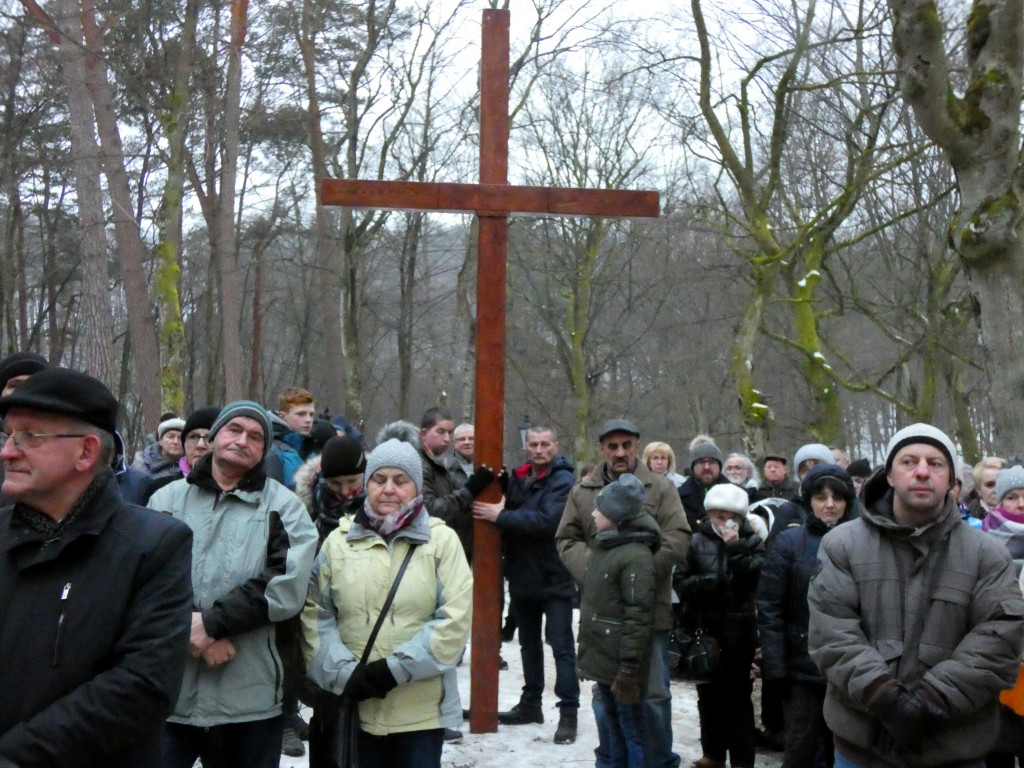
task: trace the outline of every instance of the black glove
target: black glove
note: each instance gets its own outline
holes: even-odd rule
[[[493,471],[484,465],[481,465],[469,476],[464,487],[468,490],[474,499],[478,497],[493,481],[495,476]]]
[[[369,698],[366,685],[366,665],[361,664],[357,664],[350,676],[343,690],[342,696],[356,702]]]
[[[896,683],[888,686],[871,701],[868,708],[869,713],[878,718],[897,744],[908,749],[916,747],[923,739],[948,720],[948,715],[923,695],[909,690],[901,684]]]
[[[366,665],[365,685],[371,692],[370,698],[384,698],[388,692],[395,688],[398,684],[389,667],[386,660],[382,658]]]
[[[631,661],[622,661],[611,686],[612,693],[624,704],[638,704],[641,698],[639,662]]]
[[[502,466],[500,473],[496,477],[503,495],[507,495],[509,483],[509,474],[506,467]]]

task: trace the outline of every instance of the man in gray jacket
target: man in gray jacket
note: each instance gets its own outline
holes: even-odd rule
[[[282,658],[277,646],[278,627],[302,609],[318,537],[304,505],[292,491],[264,474],[263,465],[272,437],[268,414],[258,403],[240,400],[223,408],[207,435],[211,450],[198,461],[188,477],[165,486],[151,497],[150,506],[183,521],[193,530],[193,607],[190,642],[191,653],[177,705],[168,722],[164,768],[191,768],[199,756],[204,764],[270,768],[279,766],[284,724],[282,714]]]
[[[865,509],[861,517],[828,533],[822,541],[809,592],[809,651],[827,681],[825,720],[835,736],[837,768],[841,766],[981,766],[999,731],[998,692],[1014,686],[1020,666],[1024,632],[1024,604],[1008,552],[998,540],[964,524],[949,491],[953,484],[955,448],[947,435],[928,424],[914,424],[896,433],[888,444],[885,463],[868,478],[862,491]]]
[[[597,527],[592,515],[598,495],[604,487],[626,473],[633,473],[644,485],[645,493],[642,510],[653,517],[661,530],[661,546],[654,558],[657,594],[652,625],[652,657],[646,697],[648,741],[651,750],[650,765],[654,768],[676,768],[680,763],[680,756],[672,751],[671,695],[668,662],[668,644],[672,623],[671,600],[671,569],[685,558],[692,536],[678,492],[671,480],[662,475],[653,473],[638,458],[640,439],[639,428],[627,419],[611,419],[602,424],[598,438],[598,449],[603,459],[590,475],[572,488],[555,536],[556,546],[562,561],[579,584],[584,582],[587,567],[596,545]],[[603,717],[604,713],[595,705],[595,717]],[[609,760],[609,756],[599,755],[599,762]]]

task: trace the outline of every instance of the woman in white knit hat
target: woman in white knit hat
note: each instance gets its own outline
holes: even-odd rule
[[[359,703],[359,766],[440,766],[444,729],[461,725],[462,713],[455,668],[469,636],[473,579],[457,534],[441,521],[430,518],[422,501],[422,464],[415,446],[418,430],[411,424],[397,421],[381,430],[377,447],[367,458],[365,473],[366,503],[354,517],[344,517],[325,541],[314,566],[302,621],[307,677],[327,694],[315,710],[310,733],[310,767],[338,766],[334,745],[338,736],[333,693]],[[411,557],[392,604],[367,655],[368,641],[401,566],[411,549]]]
[[[711,486],[704,499],[706,516],[697,527],[685,560],[677,570],[673,582],[680,599],[686,606],[683,622],[687,632],[692,634],[700,630],[719,642],[721,665],[710,681],[697,684],[702,757],[693,763],[694,768],[724,768],[727,758],[733,768],[753,768],[755,756],[755,732],[750,671],[757,645],[757,633],[754,600],[764,556],[764,543],[747,521],[748,497],[744,489],[730,483]]]

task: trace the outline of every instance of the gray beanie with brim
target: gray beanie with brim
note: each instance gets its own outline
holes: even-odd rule
[[[641,515],[645,491],[644,485],[635,475],[627,473],[622,475],[615,481],[603,487],[596,498],[595,506],[606,518],[618,524],[637,518]]]
[[[997,501],[1000,505],[1004,497],[1011,491],[1018,489],[1024,489],[1024,468],[1020,464],[1015,466],[999,470],[997,475],[996,494]]]
[[[206,439],[207,444],[211,445],[220,429],[235,418],[240,417],[250,418],[260,423],[264,436],[262,458],[266,457],[270,450],[273,436],[270,420],[267,410],[261,405],[253,401],[241,400],[226,405],[222,410],[211,426]]]
[[[886,451],[885,472],[891,471],[895,455],[905,446],[917,443],[928,444],[938,448],[945,454],[949,470],[949,478],[951,486],[956,481],[955,466],[956,449],[951,439],[943,432],[932,425],[921,423],[916,423],[897,431],[889,441]]]
[[[711,442],[700,442],[691,449],[689,456],[689,462],[688,466],[692,469],[693,465],[698,461],[702,459],[711,459],[717,462],[720,468],[723,466],[724,462],[723,456],[721,451],[715,443]]]

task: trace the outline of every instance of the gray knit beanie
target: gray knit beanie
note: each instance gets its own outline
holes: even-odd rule
[[[889,441],[886,452],[885,470],[887,474],[891,469],[896,453],[905,446],[916,443],[928,444],[938,448],[945,454],[949,470],[949,480],[951,485],[955,484],[956,479],[955,468],[956,449],[952,441],[945,433],[931,425],[920,423],[916,423],[897,431]]]
[[[262,455],[264,459],[270,450],[273,435],[268,414],[265,408],[258,403],[247,400],[240,400],[229,404],[223,408],[210,428],[206,442],[211,446],[218,431],[233,419],[237,417],[246,417],[256,420],[261,426],[264,436],[264,442]]]
[[[821,463],[830,464],[835,463],[835,459],[830,449],[826,445],[819,443],[802,445],[797,451],[794,458],[794,469],[798,471],[802,462],[808,460],[816,460]]]
[[[699,460],[709,458],[717,461],[720,470],[724,463],[722,452],[713,442],[700,442],[691,449],[689,457],[689,466],[692,472],[693,465]]]
[[[598,495],[595,502],[595,506],[606,518],[618,524],[634,519],[641,514],[645,491],[643,483],[633,474],[626,473],[619,476],[617,480],[605,486]]]
[[[423,481],[422,461],[418,450],[417,429],[410,422],[397,421],[385,426],[377,435],[378,443],[366,460],[365,475],[367,480],[377,471],[382,468],[391,468],[400,469],[413,481],[418,494],[422,493]]]
[[[1018,464],[1012,467],[999,470],[997,475],[996,494],[997,501],[1000,505],[1006,494],[1013,490],[1020,489],[1024,489],[1024,467]]]

